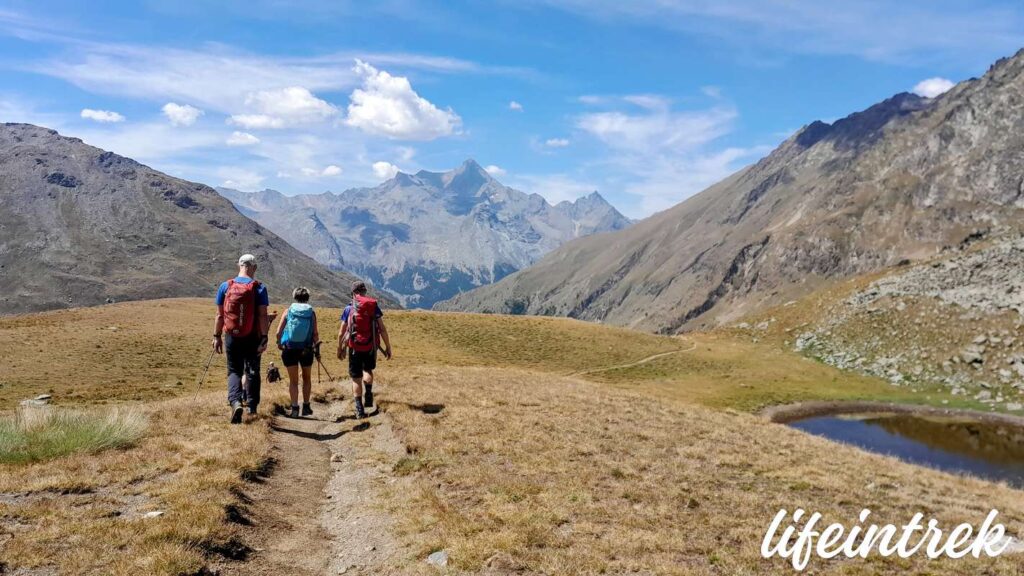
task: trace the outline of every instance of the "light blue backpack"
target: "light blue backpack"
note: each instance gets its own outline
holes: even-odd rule
[[[286,323],[282,336],[281,343],[287,349],[304,349],[313,346],[313,323],[315,314],[311,305],[304,303],[292,303],[287,312]]]

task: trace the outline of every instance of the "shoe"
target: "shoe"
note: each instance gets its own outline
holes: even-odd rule
[[[230,420],[231,424],[237,424],[241,423],[243,414],[243,408],[241,402],[237,401],[233,401],[231,407],[232,405],[232,415]]]
[[[373,403],[373,399],[372,384],[364,384],[364,399],[363,401],[365,408],[372,408],[374,404]]]
[[[288,415],[289,418],[298,418],[299,416],[299,407],[296,405],[292,405],[290,411]]]
[[[302,416],[310,416],[314,413],[313,412],[309,403],[304,403],[302,406],[302,410],[301,412]],[[296,410],[296,407],[293,407],[293,411]]]
[[[354,401],[355,407],[355,414],[357,419],[362,419],[366,418],[366,413],[364,409],[363,404],[360,398],[356,398]]]
[[[254,417],[257,413],[257,406],[256,404],[252,404],[248,406],[249,410],[249,414]]]

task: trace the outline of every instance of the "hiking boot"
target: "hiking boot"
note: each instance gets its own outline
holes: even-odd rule
[[[354,401],[355,407],[355,414],[357,419],[362,419],[366,418],[366,413],[364,409],[363,404],[361,399],[357,397]]]
[[[290,411],[288,415],[289,418],[298,418],[299,416],[299,407],[296,405],[292,405]]]
[[[232,409],[231,424],[240,424],[242,420],[243,412],[243,408],[241,402],[235,401],[231,403]]]
[[[310,403],[303,403],[302,408],[302,413],[301,411],[302,416],[311,416],[313,413]],[[293,410],[295,410],[295,407],[293,407]]]
[[[373,399],[372,384],[364,384],[364,394],[363,403],[366,408],[372,408],[374,404],[373,403]]]

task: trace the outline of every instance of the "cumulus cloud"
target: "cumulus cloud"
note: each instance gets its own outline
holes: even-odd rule
[[[497,177],[501,177],[507,174],[506,170],[496,165],[489,165],[484,168],[486,172],[492,176]]]
[[[523,111],[523,106],[518,102],[514,100],[509,102],[508,107],[510,110],[515,111]]]
[[[375,176],[380,179],[385,180],[392,178],[398,173],[399,169],[396,165],[385,161],[380,161],[372,163],[372,170]]]
[[[245,100],[246,113],[235,114],[230,117],[229,123],[248,129],[277,129],[301,125],[321,123],[336,115],[338,111],[335,106],[315,96],[306,88],[295,86],[281,89],[258,91],[248,94]]]
[[[122,122],[126,119],[124,116],[114,111],[90,109],[86,108],[81,110],[80,114],[81,118],[103,123],[113,123]]]
[[[179,126],[189,126],[195,123],[204,112],[197,108],[190,105],[180,105],[173,102],[169,102],[162,107],[162,112],[168,119],[172,125]]]
[[[461,125],[461,118],[451,109],[442,110],[416,93],[407,78],[392,75],[385,71],[379,70],[358,59],[354,71],[363,78],[362,86],[351,93],[346,123],[368,133],[395,139],[414,140],[431,140],[456,133]]]
[[[545,146],[553,148],[561,148],[569,146],[570,142],[567,138],[550,138],[545,141]]]
[[[948,79],[939,77],[934,77],[922,81],[914,86],[913,91],[917,95],[928,98],[934,98],[944,93],[954,87],[955,83]]]
[[[238,131],[234,131],[226,140],[226,144],[230,146],[252,146],[260,143],[260,139],[250,133]]]

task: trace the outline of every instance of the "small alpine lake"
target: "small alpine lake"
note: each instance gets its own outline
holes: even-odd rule
[[[1002,481],[1016,488],[1024,489],[1024,428],[1008,423],[978,420],[959,416],[942,416],[908,413],[871,412],[866,413],[813,415],[785,422],[791,427],[836,441],[856,446],[868,451],[896,457],[910,463],[949,472],[965,474],[996,482]]]

